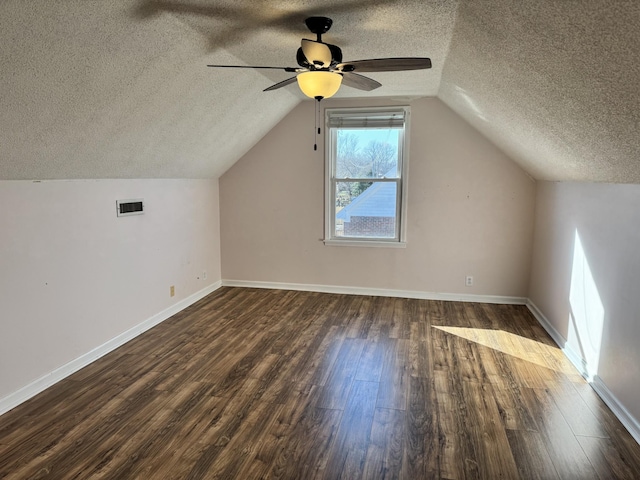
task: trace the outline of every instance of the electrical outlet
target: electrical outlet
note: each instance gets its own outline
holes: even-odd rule
[[[171,285],[173,286],[170,286],[170,296],[173,297],[175,296],[175,286]]]
[[[207,273],[205,270],[203,273],[203,279],[206,280],[207,278]]]
[[[467,276],[466,275],[465,281],[465,285],[468,287],[473,286],[473,276],[469,276],[471,275]]]

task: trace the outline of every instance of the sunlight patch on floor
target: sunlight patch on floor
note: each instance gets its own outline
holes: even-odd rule
[[[546,368],[569,375],[577,374],[576,370],[559,348],[548,345],[501,330],[475,328],[440,326],[432,326],[434,328],[465,339]]]

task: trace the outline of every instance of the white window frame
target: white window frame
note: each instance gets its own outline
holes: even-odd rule
[[[410,106],[385,106],[383,107],[357,108],[329,108],[325,110],[325,227],[324,244],[331,246],[350,246],[406,248],[406,222],[407,214],[408,182],[410,115]],[[329,119],[333,116],[360,116],[368,114],[388,114],[393,112],[402,112],[404,116],[404,126],[400,134],[399,146],[400,179],[394,179],[350,179],[336,179],[335,173],[337,146],[337,134],[336,129],[329,126]],[[335,237],[335,219],[336,211],[335,190],[336,182],[345,180],[352,181],[391,181],[397,183],[396,206],[397,237],[391,238]]]

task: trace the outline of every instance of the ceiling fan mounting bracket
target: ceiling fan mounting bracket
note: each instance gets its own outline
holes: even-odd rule
[[[327,17],[314,16],[306,19],[305,23],[308,29],[314,34],[318,35],[318,39],[320,39],[320,36],[325,33],[331,28],[332,24],[332,20]]]

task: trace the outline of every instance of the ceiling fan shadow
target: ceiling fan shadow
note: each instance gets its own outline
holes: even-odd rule
[[[184,17],[189,25],[207,37],[210,51],[222,48],[226,49],[247,39],[261,29],[273,29],[299,36],[308,32],[303,21],[310,16],[326,13],[336,14],[370,10],[374,6],[393,5],[394,0],[371,0],[364,4],[358,0],[342,2],[325,2],[311,7],[288,11],[272,7],[269,2],[226,2],[218,1],[208,4],[196,3],[191,0],[141,0],[133,12],[133,16],[141,20],[146,20],[165,12],[171,13]],[[214,23],[201,20],[194,21],[197,17],[214,20]],[[195,19],[190,21],[189,17]]]

